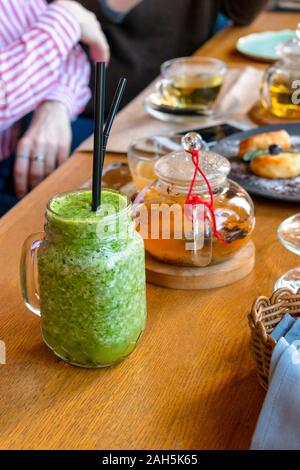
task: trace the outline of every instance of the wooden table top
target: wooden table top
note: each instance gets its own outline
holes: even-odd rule
[[[6,342],[8,364],[0,366],[0,448],[9,449],[244,449],[248,447],[265,394],[257,382],[250,351],[250,337],[247,322],[247,315],[254,299],[260,294],[270,295],[275,281],[281,274],[300,263],[297,257],[282,248],[276,237],[276,229],[282,220],[300,209],[294,205],[260,199],[255,199],[257,223],[254,239],[257,251],[257,262],[252,274],[233,286],[209,291],[190,292],[169,290],[147,285],[148,324],[141,342],[132,356],[116,367],[104,370],[84,370],[73,367],[57,359],[42,343],[39,319],[27,311],[22,302],[19,285],[19,261],[22,242],[29,234],[42,229],[45,204],[52,194],[79,186],[91,176],[91,155],[77,154],[45,181],[0,221],[0,339]],[[231,61],[256,64],[232,52],[233,45],[239,34],[258,29],[293,27],[300,19],[299,15],[264,14],[250,28],[232,29],[223,32],[204,47],[203,52]],[[107,163],[115,157],[108,156]]]

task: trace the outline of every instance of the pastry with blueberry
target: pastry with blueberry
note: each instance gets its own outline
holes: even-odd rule
[[[284,151],[288,151],[291,147],[291,140],[290,136],[286,130],[280,130],[271,132],[258,134],[250,137],[240,142],[239,155],[242,159],[246,153],[256,151],[268,149],[272,145],[276,145],[280,147]]]
[[[250,168],[253,173],[258,176],[270,179],[287,179],[296,177],[300,175],[300,151],[292,150],[290,136],[285,130],[278,131],[256,135],[241,142],[240,147],[240,155],[244,161],[250,164]]]

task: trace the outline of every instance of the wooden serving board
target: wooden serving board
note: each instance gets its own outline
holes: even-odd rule
[[[209,289],[222,287],[233,283],[247,276],[253,269],[255,262],[255,248],[254,244],[251,240],[246,247],[245,247],[233,257],[229,260],[223,263],[201,268],[178,267],[161,262],[146,254],[146,274],[147,282],[156,285],[172,289],[193,290]]]
[[[281,118],[274,115],[269,112],[262,107],[260,102],[257,102],[252,108],[249,112],[249,116],[256,124],[263,125],[289,124],[299,122],[299,120]]]

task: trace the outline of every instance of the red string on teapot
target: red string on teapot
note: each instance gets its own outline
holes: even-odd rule
[[[200,151],[197,149],[193,150],[185,150],[192,156],[192,161],[195,167],[195,171],[193,177],[185,203],[185,204],[190,205],[196,205],[201,204],[207,207],[211,215],[212,219],[213,227],[213,231],[215,238],[222,242],[227,243],[225,239],[221,236],[217,228],[216,216],[214,208],[214,197],[212,189],[209,181],[206,176],[204,172],[201,168],[199,163],[200,157]],[[193,194],[194,187],[197,179],[198,174],[200,174],[205,182],[207,186],[210,198],[210,201],[205,201],[197,194]]]

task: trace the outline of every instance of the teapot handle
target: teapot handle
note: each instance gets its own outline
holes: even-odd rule
[[[168,79],[162,78],[164,79],[160,79],[156,84],[156,91],[159,96],[164,100],[168,101],[168,97],[166,93],[166,89],[171,85],[172,85],[172,81]]]
[[[187,223],[185,228],[186,250],[192,251],[192,256],[194,266],[204,267],[210,264],[212,259],[213,239],[214,235],[213,222],[209,209],[203,204],[198,204],[193,206],[187,205],[185,210],[187,211],[185,219]]]
[[[272,106],[270,94],[270,87],[272,83],[272,78],[274,73],[276,69],[272,66],[267,69],[264,74],[260,89],[261,101],[262,107],[268,111],[271,111]]]

